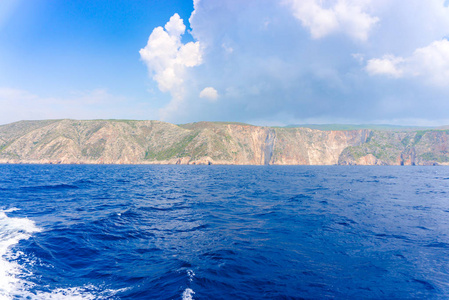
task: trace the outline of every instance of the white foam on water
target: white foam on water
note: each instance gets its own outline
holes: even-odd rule
[[[186,288],[183,292],[182,296],[182,300],[194,300],[193,297],[193,295],[196,293],[190,288]],[[192,282],[194,278],[195,274],[193,270],[189,269],[186,271],[189,279],[189,282]]]
[[[11,252],[11,248],[22,240],[28,239],[33,233],[41,231],[35,224],[33,221],[26,218],[11,218],[6,215],[6,213],[18,210],[14,208],[12,209],[4,210],[0,210],[0,299],[11,299],[15,293],[16,290],[25,288],[29,284],[18,278],[19,275],[23,274],[22,269],[18,264],[12,260],[13,256],[21,255],[20,251],[14,254]]]
[[[189,281],[192,282],[195,275],[194,271],[192,270],[187,270],[187,274],[189,277]]]
[[[193,297],[193,296],[195,293],[192,289],[188,288],[185,290],[184,291],[182,295],[182,300],[194,300]]]
[[[0,300],[22,299],[51,300],[79,300],[102,299],[109,299],[117,293],[125,289],[118,290],[104,289],[102,290],[92,285],[87,285],[82,287],[78,287],[62,289],[56,289],[50,292],[42,292],[34,293],[30,291],[36,285],[22,278],[27,277],[31,277],[33,274],[17,262],[18,258],[30,264],[34,263],[21,251],[13,251],[13,247],[23,240],[29,239],[33,233],[43,231],[37,227],[33,221],[26,218],[18,218],[8,217],[6,213],[15,211],[19,209],[12,208],[7,210],[0,210]]]
[[[86,285],[82,287],[76,287],[61,289],[63,288],[56,289],[50,292],[42,292],[35,294],[28,292],[23,292],[22,296],[26,296],[26,298],[30,298],[36,300],[83,300],[106,299],[110,299],[119,292],[126,290],[127,289],[114,290],[110,289],[102,290],[92,285]]]

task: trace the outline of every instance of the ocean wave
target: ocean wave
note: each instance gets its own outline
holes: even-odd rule
[[[37,227],[33,221],[26,218],[12,218],[7,216],[6,213],[12,212],[18,210],[15,208],[11,208],[7,210],[0,210],[0,299],[12,299],[18,289],[22,289],[27,283],[20,280],[18,276],[23,272],[21,266],[12,259],[15,254],[10,249],[22,240],[29,239],[33,233],[41,231],[41,229]]]
[[[39,292],[35,293],[28,291],[21,291],[15,295],[11,298],[5,298],[8,299],[14,299],[17,297],[29,299],[40,300],[92,300],[96,299],[100,300],[107,299],[114,299],[114,296],[119,292],[126,290],[126,289],[117,290],[107,289],[103,290],[99,288],[92,285],[88,285],[80,287],[62,288],[57,288],[50,292]]]
[[[188,288],[186,289],[185,289],[182,295],[182,300],[194,300],[193,296],[195,293],[192,289]]]
[[[71,189],[79,189],[79,186],[71,184],[48,184],[50,185],[46,185],[28,186],[22,187],[22,189],[29,190],[52,190]]]
[[[123,290],[101,289],[97,287],[90,285],[79,287],[59,288],[49,291],[40,291],[36,290],[36,284],[26,279],[34,275],[31,271],[27,270],[27,265],[32,265],[36,263],[36,260],[29,257],[21,251],[14,248],[20,241],[29,239],[34,233],[41,232],[42,229],[36,226],[35,222],[27,218],[7,217],[7,213],[13,212],[19,210],[16,208],[5,209],[0,210],[0,300],[19,299],[34,299],[38,300],[51,299],[77,300],[104,299],[111,299],[117,293]]]
[[[18,172],[14,180],[6,178],[8,190],[0,193],[2,213],[0,242],[9,249],[0,259],[1,284],[10,283],[0,290],[0,299],[210,299],[297,299],[350,298],[367,299],[390,298],[449,299],[448,266],[449,258],[447,180],[449,170],[441,169],[437,179],[430,168],[422,175],[416,173],[422,169],[379,168],[289,167],[273,166],[266,168],[216,166],[212,168],[158,166],[42,167],[41,177],[18,166],[2,166]],[[34,186],[52,186],[60,183],[75,185],[80,189],[23,189]],[[26,216],[35,222],[21,228],[14,218],[23,218],[26,223]],[[304,171],[317,174],[313,179],[303,177]],[[10,238],[24,235],[23,239],[7,242],[9,229]],[[130,182],[117,183],[117,178],[129,178]],[[18,206],[20,211],[2,209]],[[379,179],[379,185],[367,181]],[[19,226],[15,230],[6,226]],[[398,178],[388,178],[392,174]]]

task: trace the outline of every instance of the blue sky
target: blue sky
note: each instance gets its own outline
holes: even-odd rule
[[[0,124],[26,119],[69,118],[82,119],[115,118],[138,119],[156,119],[176,123],[200,121],[238,121],[264,125],[280,125],[310,123],[385,123],[407,125],[449,125],[449,8],[446,0],[246,0],[196,0],[98,1],[3,0],[0,12]]]

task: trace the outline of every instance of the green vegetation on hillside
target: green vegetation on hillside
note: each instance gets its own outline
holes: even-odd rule
[[[167,160],[173,158],[179,158],[190,155],[186,151],[187,147],[199,133],[195,133],[184,138],[180,141],[174,144],[170,147],[157,152],[149,150],[146,151],[144,159],[149,160],[153,160],[153,159],[161,161],[162,160]]]
[[[245,164],[337,164],[353,164],[364,163],[389,164],[449,164],[449,130],[422,129],[416,130],[408,129],[393,130],[393,126],[379,125],[383,130],[352,130],[366,128],[372,125],[319,125],[319,131],[308,128],[275,128],[254,126],[240,123],[224,122],[201,122],[186,124],[180,126],[158,121],[112,120],[89,120],[85,121],[66,119],[62,120],[24,121],[0,126],[0,162],[69,163],[180,163],[179,159],[184,158],[181,163],[206,163],[210,162]],[[344,127],[347,131],[335,130]]]
[[[307,128],[328,131],[354,130],[368,129],[375,130],[403,131],[412,131],[416,130],[433,129],[430,127],[406,126],[395,125],[379,124],[363,124],[359,125],[351,124],[300,124],[296,125],[289,125],[284,128]]]
[[[441,154],[440,155],[432,152],[427,152],[420,155],[421,159],[428,161],[434,162],[443,163],[449,162],[449,157],[448,153],[445,153],[445,155]]]

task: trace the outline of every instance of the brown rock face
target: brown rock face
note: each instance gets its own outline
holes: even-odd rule
[[[401,153],[400,158],[398,162],[399,165],[415,165],[416,163],[416,152],[414,148],[410,148],[405,150]]]
[[[289,165],[303,164],[304,165],[329,165],[338,164],[340,156],[343,150],[349,146],[358,146],[366,141],[368,134],[368,130],[340,131],[323,131],[304,128],[295,128],[293,129],[276,129],[276,138],[277,142],[273,159],[272,164]]]
[[[369,154],[359,158],[357,161],[357,165],[382,165],[382,162],[376,158],[373,154]]]
[[[177,126],[172,124],[156,121],[106,120],[79,121],[74,120],[48,120],[44,121],[24,121],[0,126],[0,163],[51,163],[74,164],[228,164],[251,165],[331,165],[335,164],[350,165],[422,165],[449,164],[449,135],[447,130],[408,131],[356,130],[342,130],[324,131],[306,128],[275,128],[254,126],[245,124],[201,122]]]

